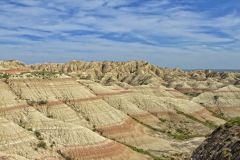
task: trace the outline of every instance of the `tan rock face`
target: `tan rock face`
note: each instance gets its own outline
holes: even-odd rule
[[[190,158],[192,151],[204,140],[204,136],[212,132],[215,127],[224,123],[226,119],[239,115],[240,100],[238,84],[233,82],[239,78],[239,74],[235,73],[227,74],[215,73],[204,71],[185,72],[179,69],[173,69],[161,68],[142,61],[118,62],[86,62],[74,61],[64,64],[43,64],[27,66],[17,61],[0,62],[1,69],[9,72],[3,72],[0,77],[0,156],[10,159],[67,159],[96,160],[100,159],[107,160],[123,160],[127,159],[136,160],[147,160],[159,158],[164,159],[179,159]]]
[[[11,74],[20,73],[26,71],[28,71],[28,69],[25,64],[19,61],[13,60],[10,60],[6,61],[0,61],[0,73],[4,73]]]
[[[55,64],[51,63],[45,64],[30,65],[29,67],[34,70],[43,71],[54,71],[74,74],[78,77],[82,79],[88,79],[96,81],[106,85],[107,84],[113,84],[117,82],[130,84],[133,85],[156,84],[168,82],[166,84],[173,86],[172,82],[176,83],[181,86],[184,83],[191,83],[189,85],[193,88],[201,89],[218,88],[223,86],[222,82],[223,83],[232,84],[238,84],[240,77],[240,73],[227,73],[213,72],[208,70],[204,71],[196,71],[186,72],[179,69],[160,68],[160,67],[150,64],[144,61],[113,62],[109,61],[99,62],[72,61],[64,64]],[[199,82],[202,86],[198,86]]]

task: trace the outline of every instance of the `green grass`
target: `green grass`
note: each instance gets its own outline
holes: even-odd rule
[[[204,122],[202,123],[204,124],[210,128],[213,129],[215,129],[220,126],[214,124],[211,122],[207,120]]]
[[[0,79],[7,79],[11,76],[9,74],[3,73],[5,74],[1,73],[0,74]]]
[[[237,117],[233,118],[231,120],[227,121],[225,125],[226,127],[230,127],[234,125],[240,125],[240,117]]]
[[[179,128],[177,128],[175,133],[170,133],[170,136],[174,138],[174,139],[183,140],[189,139],[195,137],[190,134],[190,133]]]
[[[57,77],[58,73],[60,75],[62,74],[60,72],[56,72],[44,71],[35,71],[33,72],[24,72],[20,74],[22,75],[26,75],[27,73],[27,77],[37,77],[45,79],[49,79]]]
[[[159,129],[160,128],[155,128],[149,125],[144,123],[133,117],[132,117],[134,120],[148,128],[157,132],[160,132],[165,134],[170,137],[174,139],[181,140],[186,140],[197,136],[191,135],[190,134],[189,132],[186,132],[179,128],[175,130],[177,131],[173,133],[172,133],[165,130]],[[163,122],[160,118],[159,120]],[[164,123],[166,121],[165,119]]]
[[[133,146],[123,143],[124,145],[139,153],[147,155],[151,157],[152,158],[154,159],[152,160],[163,160],[166,158],[158,157],[156,156],[147,151],[140,148],[138,148],[134,146]]]
[[[190,119],[197,122],[201,123],[206,126],[212,129],[216,129],[218,126],[209,121],[206,120],[205,122],[199,120],[193,116],[180,111],[177,111],[178,114],[181,114]]]
[[[212,115],[220,119],[223,119],[227,121],[228,120],[225,116],[224,113],[217,113],[212,110],[208,107],[205,107],[208,111],[212,113]]]

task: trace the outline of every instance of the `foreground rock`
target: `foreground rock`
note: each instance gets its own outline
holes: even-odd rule
[[[194,152],[192,156],[193,160],[239,160],[240,158],[240,118],[235,118],[227,123],[223,126],[216,129],[203,143],[203,144],[198,147]]]

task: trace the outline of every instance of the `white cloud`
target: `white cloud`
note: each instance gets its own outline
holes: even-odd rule
[[[194,57],[204,55],[215,56],[215,53],[224,54],[228,55],[229,47],[234,57],[240,50],[239,46],[240,44],[240,17],[235,13],[228,14],[220,17],[211,17],[209,12],[198,12],[189,9],[189,6],[173,5],[170,0],[150,0],[146,2],[141,2],[137,0],[72,0],[67,1],[63,0],[54,0],[50,1],[44,0],[22,0],[21,3],[28,7],[15,4],[1,2],[0,10],[1,12],[0,21],[5,23],[0,23],[0,50],[4,53],[8,52],[14,55],[24,55],[27,53],[31,53],[36,56],[36,54],[54,57],[63,56],[67,53],[80,57],[86,56],[87,52],[93,55],[105,55],[106,60],[111,56],[118,57],[120,60],[122,56],[115,55],[124,53],[129,58],[141,58],[155,61],[156,58],[161,59],[161,57],[167,58],[169,53],[169,59],[165,65],[171,66],[171,59],[180,58],[179,55],[186,55],[190,57]],[[42,38],[42,41],[34,41],[34,36]],[[7,56],[4,54],[0,53],[0,59]],[[122,36],[127,36],[127,42]],[[178,61],[188,63],[182,59]],[[113,35],[116,35],[114,39]],[[104,58],[104,56],[99,57]]]

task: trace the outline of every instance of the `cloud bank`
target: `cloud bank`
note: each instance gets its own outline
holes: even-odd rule
[[[13,0],[1,0],[0,5],[0,59],[19,59],[29,63],[46,62],[44,61],[62,62],[74,59],[87,60],[136,60],[141,59],[149,61],[160,66],[188,68],[240,68],[240,5],[238,1],[214,0],[210,1],[206,0],[67,0],[22,0],[17,2]]]

